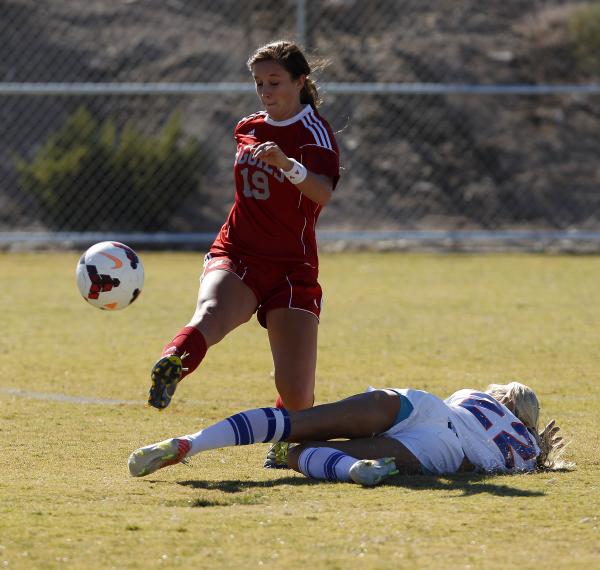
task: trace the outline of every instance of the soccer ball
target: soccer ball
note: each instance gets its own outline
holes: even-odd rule
[[[142,289],[144,281],[144,271],[143,266],[138,256],[130,247],[118,242],[104,241],[91,246],[81,257],[76,269],[77,284],[81,294],[86,301],[95,307],[105,310],[122,310],[136,300]]]

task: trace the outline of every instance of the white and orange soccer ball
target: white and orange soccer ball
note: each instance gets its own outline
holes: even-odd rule
[[[76,269],[77,284],[81,294],[86,301],[95,307],[105,310],[120,310],[125,308],[138,298],[144,283],[144,270],[139,256],[129,247],[119,242],[105,241],[91,246],[81,257]]]

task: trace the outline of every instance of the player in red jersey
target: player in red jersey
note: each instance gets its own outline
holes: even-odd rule
[[[267,329],[274,362],[275,382],[279,395],[277,404],[290,410],[299,410],[313,406],[317,349],[317,330],[321,307],[322,292],[318,280],[318,262],[315,227],[320,211],[329,201],[339,178],[339,152],[332,129],[317,111],[319,97],[308,62],[298,46],[281,40],[259,48],[248,61],[256,86],[258,96],[265,110],[242,119],[235,128],[237,147],[234,170],[236,187],[235,200],[227,219],[206,256],[196,310],[190,322],[164,347],[162,356],[153,367],[149,404],[161,410],[169,404],[179,381],[198,367],[209,347],[217,343],[236,327],[249,320],[256,311],[260,324]],[[267,466],[273,466],[274,458],[272,454]]]

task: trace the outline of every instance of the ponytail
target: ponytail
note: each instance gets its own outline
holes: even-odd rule
[[[304,86],[300,94],[300,102],[304,104],[310,104],[314,110],[317,110],[321,102],[316,83],[313,79],[306,75]]]

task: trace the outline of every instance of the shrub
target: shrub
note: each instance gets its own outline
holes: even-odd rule
[[[99,124],[88,110],[82,107],[67,119],[62,128],[53,134],[30,162],[18,156],[16,163],[22,190],[35,198],[41,207],[43,221],[53,229],[80,231],[104,230],[155,231],[167,228],[174,208],[199,188],[199,144],[191,139],[183,143],[180,117],[178,113],[172,115],[160,133],[155,136],[144,135],[128,123],[119,132],[114,121],[110,118]]]
[[[574,10],[571,15],[569,24],[573,47],[573,52],[578,61],[578,65],[583,72],[594,74],[600,74],[600,4],[591,4],[580,7]]]

